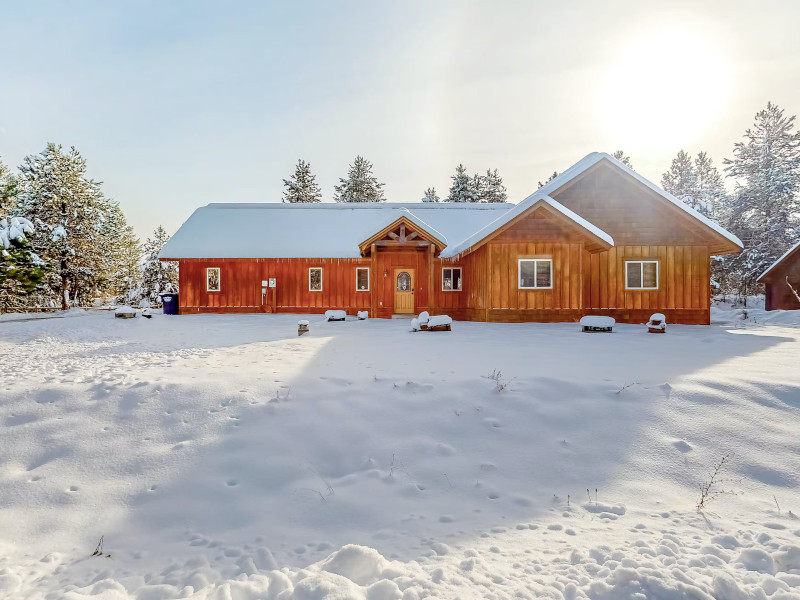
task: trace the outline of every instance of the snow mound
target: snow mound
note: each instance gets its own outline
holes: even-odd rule
[[[326,310],[324,314],[324,318],[326,321],[346,319],[346,311],[342,310]]]
[[[365,586],[376,582],[387,565],[386,559],[378,553],[375,549],[358,545],[351,544],[345,546],[332,554],[320,564],[320,570],[340,575],[359,585]]]
[[[137,311],[133,308],[129,306],[126,305],[118,307],[115,311],[114,310],[115,314],[135,314]]]
[[[446,315],[439,315],[430,317],[427,324],[429,328],[446,325],[451,325],[453,321],[452,318]]]

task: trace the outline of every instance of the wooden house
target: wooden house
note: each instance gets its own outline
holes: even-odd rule
[[[506,322],[541,321],[576,321],[585,314],[609,315],[621,322],[646,322],[652,312],[663,312],[672,323],[708,324],[710,311],[710,256],[740,252],[741,241],[608,155],[593,152],[518,204],[424,203],[211,204],[196,211],[164,247],[159,258],[179,261],[180,312],[279,312],[312,313],[341,308],[352,314],[366,309],[372,318],[415,313],[448,314],[455,319]]]
[[[800,265],[800,242],[798,242],[763,273],[757,281],[765,285],[765,310],[796,310],[800,309]]]

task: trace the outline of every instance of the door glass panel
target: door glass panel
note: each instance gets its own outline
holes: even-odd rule
[[[411,275],[407,272],[400,272],[397,277],[397,291],[411,291]]]

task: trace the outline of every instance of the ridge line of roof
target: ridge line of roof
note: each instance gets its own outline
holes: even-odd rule
[[[458,210],[508,210],[514,207],[514,203],[455,203],[451,202],[431,203],[416,202],[398,203],[369,202],[357,203],[290,203],[267,202],[263,203],[210,203],[198,209],[279,209],[283,210],[298,209],[302,210],[321,209],[334,209],[339,210],[358,209],[399,209],[428,210],[435,209]]]

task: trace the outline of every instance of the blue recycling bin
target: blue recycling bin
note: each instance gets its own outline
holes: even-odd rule
[[[161,294],[160,297],[162,302],[163,308],[163,314],[168,315],[175,315],[179,314],[179,308],[178,299],[179,297],[177,293],[172,294]]]

